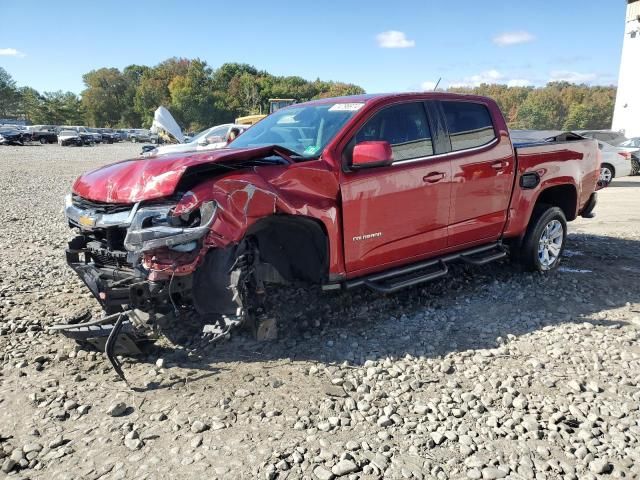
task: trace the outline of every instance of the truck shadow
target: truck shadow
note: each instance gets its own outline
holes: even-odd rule
[[[611,321],[607,311],[640,302],[640,241],[585,234],[569,234],[566,255],[559,271],[550,275],[523,272],[518,266],[507,261],[481,267],[454,265],[450,275],[442,280],[385,296],[364,289],[328,294],[309,289],[283,289],[273,292],[272,303],[278,306],[279,339],[271,342],[255,342],[247,332],[237,332],[231,340],[214,346],[177,353],[168,350],[174,347],[156,345],[139,361],[152,363],[161,355],[175,356],[172,364],[213,373],[228,363],[272,361],[282,359],[314,361],[326,364],[348,362],[352,365],[362,365],[367,361],[408,355],[431,357],[443,356],[450,352],[495,348],[510,335],[521,336],[546,327],[566,323],[585,323],[625,326],[624,322]]]

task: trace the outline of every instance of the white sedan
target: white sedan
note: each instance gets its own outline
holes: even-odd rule
[[[152,156],[173,153],[182,153],[217,149],[226,147],[234,135],[237,136],[243,133],[250,126],[246,125],[226,124],[215,126],[203,131],[196,135],[187,143],[159,146],[143,153],[146,156]]]
[[[624,149],[615,147],[603,142],[598,141],[599,148],[602,156],[601,166],[600,181],[606,184],[610,183],[615,178],[627,176],[631,175],[632,170],[631,159],[631,154]]]

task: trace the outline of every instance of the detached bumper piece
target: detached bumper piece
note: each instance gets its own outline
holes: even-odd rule
[[[83,236],[77,236],[70,242],[66,254],[67,263],[79,276],[105,311],[106,316],[98,320],[91,320],[85,316],[65,325],[56,325],[49,328],[77,341],[85,342],[106,353],[116,372],[124,379],[122,369],[117,359],[116,354],[126,354],[133,355],[141,353],[136,344],[156,338],[158,322],[166,321],[169,313],[175,310],[169,291],[175,295],[191,289],[190,277],[182,278],[173,285],[169,282],[152,282],[147,280],[145,272],[131,267],[126,261],[126,253],[105,249]],[[151,316],[143,312],[154,312]]]
[[[120,363],[116,355],[120,353],[136,354],[140,352],[134,340],[136,335],[129,317],[129,311],[125,311],[110,315],[96,321],[88,321],[81,323],[74,323],[49,327],[49,331],[59,332],[76,340],[86,341],[103,350],[119,377],[127,383]]]

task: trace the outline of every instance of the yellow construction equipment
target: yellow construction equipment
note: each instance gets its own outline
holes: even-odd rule
[[[288,106],[295,103],[297,101],[294,99],[269,99],[269,114],[273,113],[281,108]],[[244,125],[253,125],[267,116],[266,114],[256,114],[235,118],[235,124]]]

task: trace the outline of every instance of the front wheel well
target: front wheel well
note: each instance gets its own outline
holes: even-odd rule
[[[563,212],[568,222],[575,219],[577,215],[577,189],[572,185],[567,184],[550,187],[541,192],[536,202],[536,207],[540,205],[545,205],[559,207]]]
[[[287,281],[293,283],[299,282],[317,284],[325,282],[328,276],[329,253],[328,238],[323,225],[316,220],[307,217],[292,215],[273,215],[260,220],[253,225],[247,232],[245,237],[253,239],[258,250],[260,262],[268,264],[275,268],[282,278]]]

